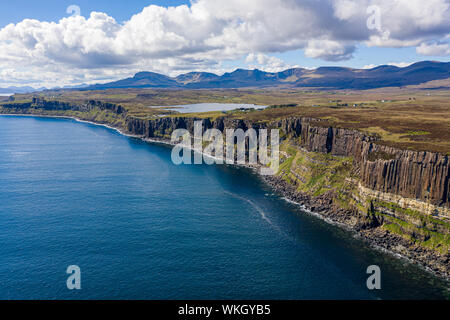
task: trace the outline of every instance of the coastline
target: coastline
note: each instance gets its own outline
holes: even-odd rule
[[[399,259],[418,266],[424,270],[450,283],[450,274],[441,272],[439,270],[433,269],[416,256],[411,257],[395,250],[398,244],[407,246],[406,240],[399,236],[382,234],[378,232],[373,233],[368,230],[361,229],[350,224],[343,209],[338,211],[331,206],[327,206],[326,201],[320,198],[314,198],[297,193],[292,186],[288,184],[278,176],[263,176],[259,172],[260,165],[245,165],[233,164],[233,166],[244,167],[252,170],[260,177],[261,181],[267,184],[273,191],[277,193],[286,201],[300,207],[302,211],[329,224],[334,225],[347,231],[352,233],[355,237],[371,246],[374,249],[391,255]],[[118,128],[107,124],[86,120],[80,119],[76,117],[68,116],[42,115],[28,114],[0,114],[0,116],[32,117],[41,118],[66,119],[107,128],[115,131],[124,136],[141,140],[148,143],[172,146],[176,144],[167,139],[149,139],[139,135],[135,135],[124,132],[122,128]],[[199,152],[192,148],[188,148],[194,151]]]
[[[344,214],[344,210],[337,210],[330,206],[325,206],[321,204],[319,200],[306,196],[300,196],[301,200],[298,200],[298,194],[294,194],[287,190],[280,186],[287,186],[288,190],[293,187],[288,185],[280,178],[275,176],[271,177],[263,177],[263,179],[274,191],[282,195],[284,199],[290,203],[300,206],[302,211],[329,224],[334,225],[344,230],[353,234],[355,238],[363,241],[375,250],[388,254],[408,263],[415,265],[438,278],[445,280],[449,285],[448,289],[450,290],[450,275],[439,271],[426,264],[423,260],[416,256],[412,257],[395,249],[400,245],[408,246],[407,241],[399,236],[391,234],[376,232],[372,232],[370,229],[366,230],[357,226],[352,225],[348,215]]]

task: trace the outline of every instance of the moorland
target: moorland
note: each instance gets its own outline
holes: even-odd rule
[[[226,112],[213,112],[190,114],[182,114],[186,117],[215,118],[225,116],[238,119],[246,119],[255,122],[263,122],[292,117],[306,117],[322,120],[317,125],[354,129],[380,137],[380,143],[402,149],[437,152],[450,155],[450,80],[437,80],[422,85],[399,88],[386,88],[366,90],[327,90],[293,89],[218,89],[212,90],[144,89],[132,88],[128,89],[84,90],[49,90],[37,93],[25,94],[17,94],[11,98],[3,97],[3,104],[11,105],[31,102],[33,97],[39,97],[49,101],[57,101],[78,104],[93,100],[122,105],[127,111],[129,116],[144,119],[149,119],[164,115],[168,117],[178,116],[177,112],[167,110],[166,107],[183,104],[206,103],[225,103],[250,104],[270,106],[264,110],[238,110]]]

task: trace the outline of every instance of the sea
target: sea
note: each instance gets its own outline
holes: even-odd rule
[[[229,165],[176,165],[171,162],[171,146],[150,143],[123,135],[112,129],[68,119],[9,116],[0,116],[0,299],[286,299],[448,299],[447,283],[404,259],[369,246],[351,232],[322,220],[276,193],[255,173],[247,168]],[[370,290],[367,285],[368,266],[380,267],[381,289]],[[68,280],[72,275],[67,273],[69,266],[78,266],[80,289],[69,290]]]

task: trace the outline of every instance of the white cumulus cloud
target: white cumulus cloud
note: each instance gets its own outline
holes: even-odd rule
[[[193,70],[217,72],[223,70],[223,62],[252,57],[254,64],[268,70],[277,70],[287,65],[272,54],[302,49],[307,57],[331,61],[341,61],[351,59],[358,44],[365,43],[370,46],[395,47],[415,46],[420,55],[448,55],[448,45],[441,41],[450,35],[450,6],[448,0],[248,0],[193,0],[191,4],[172,7],[148,6],[125,22],[119,22],[105,13],[93,12],[86,18],[82,16],[67,17],[55,22],[49,22],[27,19],[0,29],[0,84],[32,82],[38,85],[49,85],[76,83],[115,79],[136,71],[147,70],[172,74]],[[368,18],[380,25],[376,28],[368,28]],[[368,13],[368,7],[379,8]]]
[[[288,69],[298,67],[296,66],[290,65],[283,61],[283,60],[276,57],[266,55],[260,53],[256,54],[252,53],[247,56],[245,61],[248,63],[248,69],[258,69],[269,72],[279,72]]]
[[[355,45],[347,45],[343,42],[336,41],[332,40],[312,40],[308,41],[307,45],[304,51],[306,56],[312,58],[320,58],[324,60],[331,61],[338,61],[347,60],[352,58],[352,54],[355,50]]]
[[[446,56],[450,55],[450,45],[447,43],[438,43],[434,42],[436,43],[429,43],[431,44],[423,43],[418,47],[416,49],[417,53],[428,56]]]

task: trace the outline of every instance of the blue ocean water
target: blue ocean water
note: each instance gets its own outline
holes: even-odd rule
[[[113,130],[72,120],[0,116],[0,299],[378,299],[443,298],[446,293],[445,283],[413,265],[368,247],[349,233],[308,214],[274,194],[257,176],[247,169],[230,166],[187,165],[177,166],[170,161],[170,148],[123,136]],[[382,290],[369,291],[366,286],[366,267],[377,264],[382,270]],[[66,286],[68,265],[78,265],[81,269],[81,290],[68,290]]]

